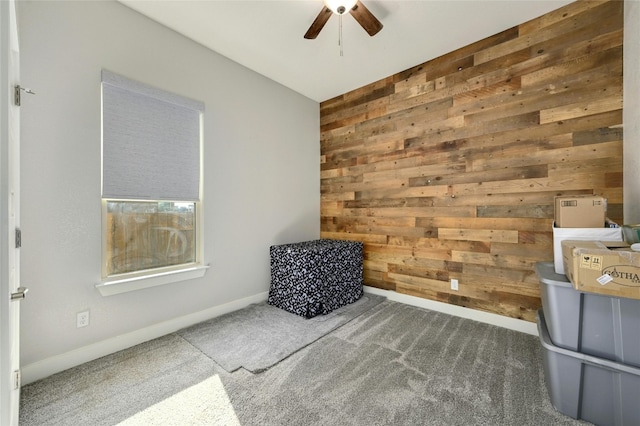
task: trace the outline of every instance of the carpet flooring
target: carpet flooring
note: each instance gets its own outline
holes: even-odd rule
[[[26,386],[22,389],[20,425],[396,425],[586,425],[557,412],[550,404],[544,382],[540,343],[538,337],[386,300],[261,373],[255,374],[242,368],[230,373],[176,333],[154,340],[71,369]]]

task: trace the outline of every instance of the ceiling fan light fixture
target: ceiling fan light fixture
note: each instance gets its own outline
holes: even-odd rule
[[[339,15],[345,14],[353,8],[356,4],[358,0],[324,0],[324,4],[333,12]]]

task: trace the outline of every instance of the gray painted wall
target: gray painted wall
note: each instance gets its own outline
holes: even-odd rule
[[[640,0],[625,0],[624,57],[624,91],[623,96],[624,108],[623,112],[624,138],[624,220],[626,224],[640,224]]]
[[[267,291],[269,286],[269,245],[319,238],[319,155],[319,104],[231,61],[113,1],[23,1],[17,2],[21,48],[22,83],[38,94],[24,98],[22,109],[22,153],[21,170],[23,247],[21,251],[22,283],[31,289],[22,306],[22,365],[26,365],[159,323]],[[100,73],[102,68],[206,103],[204,122],[204,261],[212,266],[203,278],[107,297],[101,296],[94,286],[100,279],[101,244]],[[89,308],[92,320],[87,328],[76,329],[76,313]]]

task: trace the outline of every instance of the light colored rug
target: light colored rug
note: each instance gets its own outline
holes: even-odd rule
[[[195,325],[179,331],[178,334],[229,372],[242,368],[257,374],[271,367],[292,354],[353,319],[382,302],[386,297],[365,293],[358,301],[326,314],[307,319],[270,305],[265,302],[251,305],[245,308]]]

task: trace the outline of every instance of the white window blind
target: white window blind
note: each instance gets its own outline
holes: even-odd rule
[[[166,200],[199,201],[200,187],[200,153],[201,117],[204,110],[204,103],[157,89],[105,70],[102,70],[102,158],[103,164],[102,197],[108,199]]]

